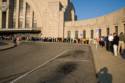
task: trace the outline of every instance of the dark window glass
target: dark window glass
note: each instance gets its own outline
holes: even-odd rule
[[[118,33],[118,26],[115,26],[115,33],[119,34]]]
[[[91,30],[91,39],[95,38],[94,37],[94,30]]]
[[[78,39],[78,31],[75,31],[75,39]]]
[[[102,35],[102,31],[103,30],[99,29],[99,37],[103,36]]]
[[[111,29],[107,28],[107,37],[110,33],[110,30]]]
[[[6,28],[6,12],[2,12],[2,28]]]
[[[84,29],[83,33],[83,37],[85,40],[86,36],[86,31]]]

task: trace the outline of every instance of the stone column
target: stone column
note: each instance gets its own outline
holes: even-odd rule
[[[6,12],[6,27],[4,28],[8,29],[9,27],[9,22],[8,24],[9,20],[9,0],[7,0],[7,7],[8,5]]]

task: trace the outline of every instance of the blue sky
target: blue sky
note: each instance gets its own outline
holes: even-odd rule
[[[117,10],[123,8],[125,8],[125,0],[72,0],[73,3],[75,7],[76,13],[78,17],[79,20],[83,19],[94,18],[95,17],[104,15]]]

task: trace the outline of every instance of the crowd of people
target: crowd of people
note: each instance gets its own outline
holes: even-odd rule
[[[38,38],[40,37],[31,37],[30,39],[31,41],[35,41],[48,42],[59,42],[70,43],[74,43],[85,44],[89,44],[89,40],[88,39],[84,39],[76,38],[77,39],[69,38],[63,38],[65,39],[61,38],[57,38],[47,37]]]
[[[116,33],[110,34],[106,37],[101,37],[98,39],[96,39],[97,43],[97,46],[96,47],[99,45],[103,47],[106,47],[106,50],[113,53],[115,55],[113,56],[124,55],[125,53],[125,35],[122,31],[119,35]]]
[[[36,36],[22,35],[24,36],[20,35],[10,35],[8,36],[0,36],[0,40],[8,40],[6,41],[10,40],[8,41],[13,41],[13,42],[15,45],[16,47],[19,43],[19,42],[24,40],[29,41],[34,41],[47,42],[59,42],[70,43],[74,43],[85,44],[89,44],[89,39],[84,39],[80,38],[82,39],[78,38],[74,38],[76,39],[70,38],[63,38],[57,37],[59,38],[49,37],[40,37]]]
[[[125,55],[125,35],[122,31],[118,36],[117,33],[109,34],[108,36],[104,37],[104,36],[97,38],[96,38],[94,43],[96,43],[96,47],[97,49],[99,44],[101,47],[105,47],[107,51],[111,52],[115,55],[113,56],[117,56],[118,54],[123,55]],[[87,44],[91,44],[91,41],[93,40],[86,39],[80,38],[82,39],[78,38],[74,39],[70,38],[63,38],[65,39],[59,38],[45,37],[41,37],[25,36],[16,35],[13,35],[9,36],[2,36],[1,35],[0,40],[12,40],[16,47],[20,42],[22,40],[34,41],[49,42],[61,42],[72,43]]]

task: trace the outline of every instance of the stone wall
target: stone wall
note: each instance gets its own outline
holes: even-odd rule
[[[107,36],[107,28],[109,28],[110,32],[110,34],[116,32],[115,26],[118,26],[118,34],[121,32],[125,32],[125,24],[124,26],[125,22],[125,8],[122,9],[117,11],[116,11],[112,13],[108,14],[107,15],[95,18],[78,21],[72,22],[65,22],[65,39],[68,35],[68,33],[66,32],[71,31],[71,38],[75,38],[75,31],[78,31],[79,33],[79,38],[83,38],[83,32],[85,29],[86,33],[86,38],[89,38],[90,40],[91,36],[91,30],[95,31],[94,32],[93,36],[94,35],[93,39],[94,38],[95,38],[100,35],[98,34],[99,28],[101,31],[101,36]]]
[[[27,0],[27,1],[31,6],[32,7],[33,7],[35,14],[36,12],[37,17],[38,27],[41,27],[42,35],[44,37],[62,37],[64,36],[63,32],[64,26],[63,27],[64,23],[64,16],[65,8],[69,6],[67,6],[68,4],[68,0],[48,0],[44,1],[38,0],[36,3],[36,0],[32,0],[31,2],[31,0]],[[60,11],[60,3],[63,7]]]

